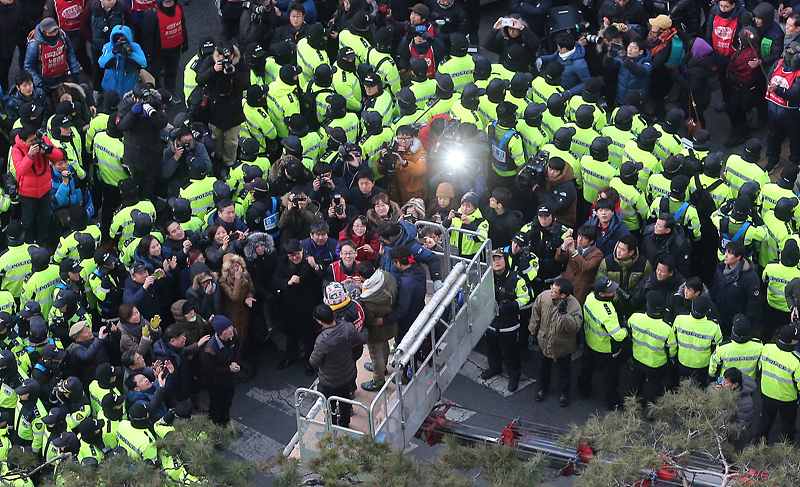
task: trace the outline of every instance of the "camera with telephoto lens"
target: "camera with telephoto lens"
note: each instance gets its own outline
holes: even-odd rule
[[[222,48],[221,56],[222,54],[222,61],[223,72],[226,74],[230,74],[233,72],[234,68],[232,60],[233,53],[230,47],[226,46]]]
[[[126,56],[131,56],[134,51],[132,47],[128,41],[124,36],[116,42],[112,50],[113,54],[122,54]]]
[[[393,176],[396,171],[396,166],[399,161],[403,167],[407,166],[407,162],[402,159],[401,154],[406,152],[408,148],[399,144],[398,140],[394,140],[390,142],[386,142],[381,146],[381,150],[386,152],[380,157],[378,162],[384,169],[387,176]]]
[[[17,181],[12,173],[7,173],[2,176],[3,183],[7,194],[13,202],[11,203],[16,203],[19,199],[18,185]]]
[[[149,117],[153,116],[156,112],[156,109],[149,103],[144,103],[142,106],[143,112]]]
[[[307,201],[307,196],[295,195],[294,195],[288,200],[293,204],[297,205],[301,202],[303,202]]]
[[[516,177],[515,182],[518,189],[525,191],[534,191],[537,186],[541,188],[545,186],[547,172],[546,171],[549,160],[549,151],[540,150],[537,154],[521,167]]]
[[[261,5],[258,3],[247,1],[243,1],[243,7],[249,10],[253,13],[261,15],[269,11],[270,5]]]
[[[342,195],[337,193],[333,195],[333,201],[334,205],[333,210],[334,208],[334,213],[339,216],[344,215],[345,210],[344,206],[341,202],[342,200]]]
[[[189,236],[189,240],[192,244],[193,247],[203,250],[210,244],[211,240],[204,232],[194,232],[193,235]]]
[[[594,34],[588,34],[584,36],[583,36],[586,40],[588,43],[597,44],[601,43],[603,40],[602,36],[601,36]]]
[[[54,146],[45,142],[44,138],[45,134],[45,131],[41,129],[38,129],[33,144],[39,147],[41,152],[47,154],[51,154],[54,148]]]
[[[618,287],[615,293],[622,300],[628,300],[632,297],[631,296],[628,292],[624,290],[620,287]]]

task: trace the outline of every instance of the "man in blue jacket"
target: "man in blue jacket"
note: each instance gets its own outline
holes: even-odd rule
[[[442,287],[441,263],[439,257],[423,246],[417,240],[417,227],[411,223],[404,221],[388,222],[381,225],[377,230],[382,245],[384,249],[380,264],[381,268],[390,273],[399,280],[401,276],[401,272],[390,256],[391,251],[394,247],[405,244],[409,246],[416,262],[427,265],[435,290]]]
[[[400,273],[398,280],[398,300],[394,309],[383,318],[375,318],[374,325],[378,326],[387,323],[398,322],[398,332],[396,343],[400,343],[421,311],[425,306],[426,284],[426,276],[424,268],[417,262],[411,245],[403,244],[393,247],[390,251],[386,252],[394,265]]]
[[[77,60],[69,37],[59,28],[55,20],[49,17],[42,20],[35,28],[33,38],[28,44],[25,55],[24,66],[25,70],[29,72],[33,78],[35,86],[41,88],[47,93],[51,93],[59,84],[65,80],[68,74],[77,75],[80,71],[80,66]]]
[[[152,320],[153,316],[160,313],[165,304],[162,300],[168,299],[169,291],[174,280],[173,275],[169,272],[161,272],[161,277],[150,275],[144,263],[136,260],[131,267],[129,278],[125,280],[125,287],[122,302],[134,304],[140,312],[141,316],[148,320]],[[171,312],[163,313],[163,316],[170,316]]]
[[[539,57],[544,65],[554,61],[558,62],[564,66],[564,70],[561,76],[561,86],[573,95],[580,94],[583,90],[585,81],[590,78],[590,75],[587,62],[585,60],[585,49],[581,44],[576,42],[574,38],[570,33],[565,32],[556,35],[555,40],[557,47],[557,51],[552,54]]]
[[[111,40],[103,46],[102,54],[98,62],[99,66],[105,69],[102,84],[103,90],[114,90],[118,93],[126,93],[132,90],[138,81],[137,75],[140,69],[147,67],[146,57],[140,45],[134,42],[130,27],[122,25],[116,25],[112,31]]]

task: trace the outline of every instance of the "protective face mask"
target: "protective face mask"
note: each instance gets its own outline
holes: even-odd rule
[[[190,319],[188,319],[189,322],[193,322],[197,321],[197,317],[196,315],[194,316]]]

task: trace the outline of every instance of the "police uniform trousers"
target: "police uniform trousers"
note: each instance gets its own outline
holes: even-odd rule
[[[99,190],[92,193],[96,208],[102,208],[101,217],[101,243],[108,243],[109,239],[109,232],[111,224],[113,220],[114,212],[121,204],[121,195],[117,187],[105,183],[97,177],[96,183]]]
[[[678,370],[681,381],[688,378],[697,381],[703,388],[707,386],[708,382],[708,366],[699,368],[694,368],[685,366],[679,363],[678,366]]]
[[[599,372],[603,382],[604,398],[607,407],[611,409],[620,404],[620,396],[618,391],[620,378],[619,361],[614,357],[612,353],[605,353],[597,352],[586,345],[582,358],[582,366],[578,381],[579,392],[582,397],[587,398],[591,395],[593,390],[592,379],[595,371]]]
[[[519,336],[519,328],[508,332],[498,331],[491,326],[486,332],[488,352],[488,359],[489,369],[494,371],[501,372],[504,364],[509,378],[510,379],[514,378],[519,379],[521,372],[521,366]]]
[[[762,411],[756,439],[767,438],[778,413],[781,417],[780,424],[780,429],[781,439],[786,439],[793,443],[796,435],[796,425],[798,414],[798,400],[785,402],[773,399],[767,396],[762,393]]]
[[[767,304],[766,307],[766,319],[762,323],[762,331],[760,337],[763,343],[772,343],[772,338],[776,329],[792,322],[790,313],[778,310]]]
[[[640,398],[643,405],[655,402],[656,398],[660,396],[664,389],[663,385],[668,369],[667,365],[655,368],[646,365],[633,358],[633,393]]]

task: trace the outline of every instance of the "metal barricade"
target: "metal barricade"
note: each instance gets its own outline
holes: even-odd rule
[[[442,272],[447,272],[441,288],[435,292],[396,348],[391,362],[395,369],[368,407],[360,402],[338,397],[325,398],[319,392],[308,389],[298,389],[296,409],[298,418],[298,433],[295,437],[303,464],[318,454],[316,443],[326,431],[355,435],[369,434],[381,441],[387,441],[394,449],[404,449],[454,378],[472,350],[481,338],[496,314],[493,273],[491,267],[491,240],[477,233],[459,228],[446,228],[434,223],[419,221],[418,226],[428,225],[439,228],[443,232],[445,265]],[[367,413],[368,431],[364,432],[332,425],[330,403],[335,400],[345,402]],[[483,239],[482,245],[472,259],[451,255],[450,237],[454,231]],[[318,396],[317,404],[306,417],[300,414],[299,401],[301,394],[314,394]],[[324,411],[324,421],[313,418],[320,411],[316,407],[321,404]],[[287,451],[294,447],[290,442]]]
[[[354,436],[363,436],[367,434],[374,436],[374,432],[373,425],[371,421],[368,422],[369,431],[365,432],[346,427],[340,426],[334,423],[333,418],[333,402],[337,402],[339,403],[338,407],[341,407],[341,403],[346,403],[350,405],[354,408],[363,409],[364,415],[369,413],[368,407],[360,402],[349,399],[336,396],[332,396],[328,398],[326,412],[328,416],[328,421],[330,425],[330,430],[334,432],[338,432]],[[351,414],[356,414],[353,410]]]

